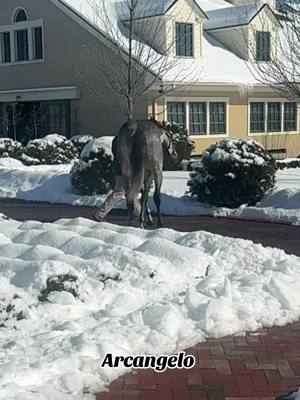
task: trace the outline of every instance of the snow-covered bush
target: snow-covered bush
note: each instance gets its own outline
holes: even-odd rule
[[[78,158],[79,154],[77,147],[69,140],[66,137],[56,134],[45,136],[45,137],[41,139],[37,139],[30,141],[24,149],[23,155],[21,159],[25,165],[30,165],[45,164],[49,165],[60,164],[64,164],[68,163],[77,158]]]
[[[80,155],[82,151],[86,144],[87,144],[95,140],[95,139],[93,136],[89,135],[74,135],[76,136],[72,136],[70,140],[72,141],[72,142],[77,148],[79,152]]]
[[[194,148],[194,142],[189,138],[188,130],[182,127],[175,123],[166,123],[165,126],[168,135],[172,141],[177,153],[177,160],[173,160],[165,150],[164,161],[164,170],[182,170],[182,162],[185,160],[190,160],[192,152]]]
[[[204,153],[201,161],[193,164],[194,171],[191,174],[191,179],[188,183],[191,193],[201,202],[208,203],[216,206],[233,208],[238,207],[243,204],[253,205],[262,199],[266,191],[273,187],[275,182],[275,161],[271,155],[259,144],[250,140],[238,139],[240,140],[223,140],[209,147]]]
[[[11,158],[20,159],[21,155],[23,151],[23,147],[21,143],[12,139],[8,138],[0,138],[0,158]]]
[[[80,160],[74,164],[70,174],[70,178],[72,190],[74,193],[83,195],[102,194],[108,193],[113,187],[115,183],[115,180],[113,168],[113,156],[111,152],[112,137],[100,137],[89,143],[85,146],[81,154]]]

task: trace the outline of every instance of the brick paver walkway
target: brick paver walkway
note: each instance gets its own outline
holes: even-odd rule
[[[284,224],[275,224],[267,222],[225,218],[216,218],[204,216],[163,216],[164,227],[186,232],[201,230],[232,237],[248,239],[266,246],[281,248],[287,252],[300,256],[300,227]],[[74,206],[63,204],[54,204],[42,202],[27,202],[18,200],[6,199],[0,199],[0,213],[4,213],[9,217],[19,220],[27,220],[31,219],[46,222],[52,222],[62,218],[70,218],[83,217],[92,219],[96,208],[84,206]],[[123,225],[127,225],[127,220],[126,213],[120,210],[116,210],[108,216],[107,222]]]
[[[276,396],[287,393],[291,390],[296,390],[300,384],[300,322],[281,327],[276,327],[262,330],[254,334],[249,333],[245,336],[232,336],[217,340],[211,340],[197,345],[190,349],[186,350],[186,354],[193,354],[198,362],[192,370],[168,370],[163,373],[156,373],[151,370],[141,370],[127,374],[112,383],[107,393],[100,393],[96,400],[250,400],[258,399],[265,400],[273,400]]]

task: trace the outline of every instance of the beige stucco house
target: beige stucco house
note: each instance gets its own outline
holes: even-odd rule
[[[299,108],[296,102],[285,99],[268,87],[257,82],[251,72],[251,63],[254,59],[265,62],[276,53],[276,39],[282,28],[275,9],[275,0],[256,1],[252,0],[141,0],[141,6],[135,18],[134,28],[137,40],[151,45],[157,54],[162,54],[173,61],[172,68],[166,70],[153,83],[137,104],[135,114],[138,119],[153,116],[158,119],[176,122],[186,127],[195,143],[195,154],[201,154],[206,147],[222,138],[254,138],[262,143],[277,156],[298,156],[300,152],[300,141]],[[110,35],[98,22],[88,0],[2,0],[0,7],[0,135],[13,137],[22,140],[51,133],[58,133],[70,136],[74,134],[115,135],[126,118],[126,113],[120,102],[119,96],[112,90],[105,77],[99,70],[99,61],[110,60],[112,77],[119,63],[118,56],[112,49]],[[126,29],[126,17],[116,23]]]

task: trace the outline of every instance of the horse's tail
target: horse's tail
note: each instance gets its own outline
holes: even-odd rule
[[[146,145],[146,139],[144,134],[138,127],[137,123],[134,121],[130,121],[122,126],[119,134],[118,147],[118,157],[119,159],[123,177],[126,197],[128,204],[132,204],[133,200],[136,198],[143,188],[145,173]]]

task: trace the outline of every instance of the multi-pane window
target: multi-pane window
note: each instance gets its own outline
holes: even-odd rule
[[[184,102],[168,102],[167,105],[167,117],[168,121],[172,123],[176,123],[181,126],[185,127],[186,123],[185,117],[186,113],[185,112],[185,108],[186,106]]]
[[[62,135],[69,136],[71,123],[70,100],[54,100],[52,101],[38,101],[34,102],[26,101],[27,102],[0,103],[0,136],[13,138],[25,144],[30,140],[42,137],[46,133],[57,133]]]
[[[286,103],[284,103],[284,131],[296,131],[297,129],[297,105],[296,103],[288,102]]]
[[[193,38],[193,24],[185,23],[176,23],[176,55],[179,56],[184,56],[193,57],[194,53]]]
[[[264,132],[265,130],[265,106],[264,102],[252,102],[250,105],[250,132],[253,133]]]
[[[42,28],[40,27],[35,27],[33,33],[34,31],[34,59],[40,60],[38,59],[43,59],[43,35]]]
[[[297,131],[298,117],[298,112],[297,103],[293,102],[250,102],[250,133],[254,133],[275,132],[290,132]]]
[[[0,32],[0,63],[5,64],[28,61],[39,60],[43,60],[44,56],[43,39],[43,28],[40,20],[29,21],[26,10],[19,8],[13,15],[13,23],[9,26],[5,27],[5,31]]]
[[[267,105],[267,131],[270,132],[280,132],[281,130],[281,103],[279,102],[269,102]]]
[[[212,134],[227,135],[227,109],[226,102],[221,101],[215,102],[206,101],[176,102],[167,102],[167,121],[171,123],[176,123],[183,127],[187,127],[191,135],[207,135]]]
[[[226,132],[226,103],[224,102],[211,102],[210,105],[210,129],[209,133],[212,134],[225,134]]]
[[[206,111],[207,104],[204,102],[193,102],[189,103],[189,109],[190,117],[189,121],[190,125],[190,133],[193,134],[206,134],[207,132],[207,109]]]
[[[10,36],[10,32],[3,32],[1,35],[1,41],[2,57],[2,61],[3,63],[7,63],[11,62],[11,53]]]
[[[271,40],[271,37],[270,32],[266,32],[260,31],[261,32],[256,32],[256,60],[259,61],[270,61]]]
[[[28,44],[28,33],[27,29],[23,29],[25,30],[20,30],[16,31],[17,49],[17,61],[26,61],[29,59]]]

